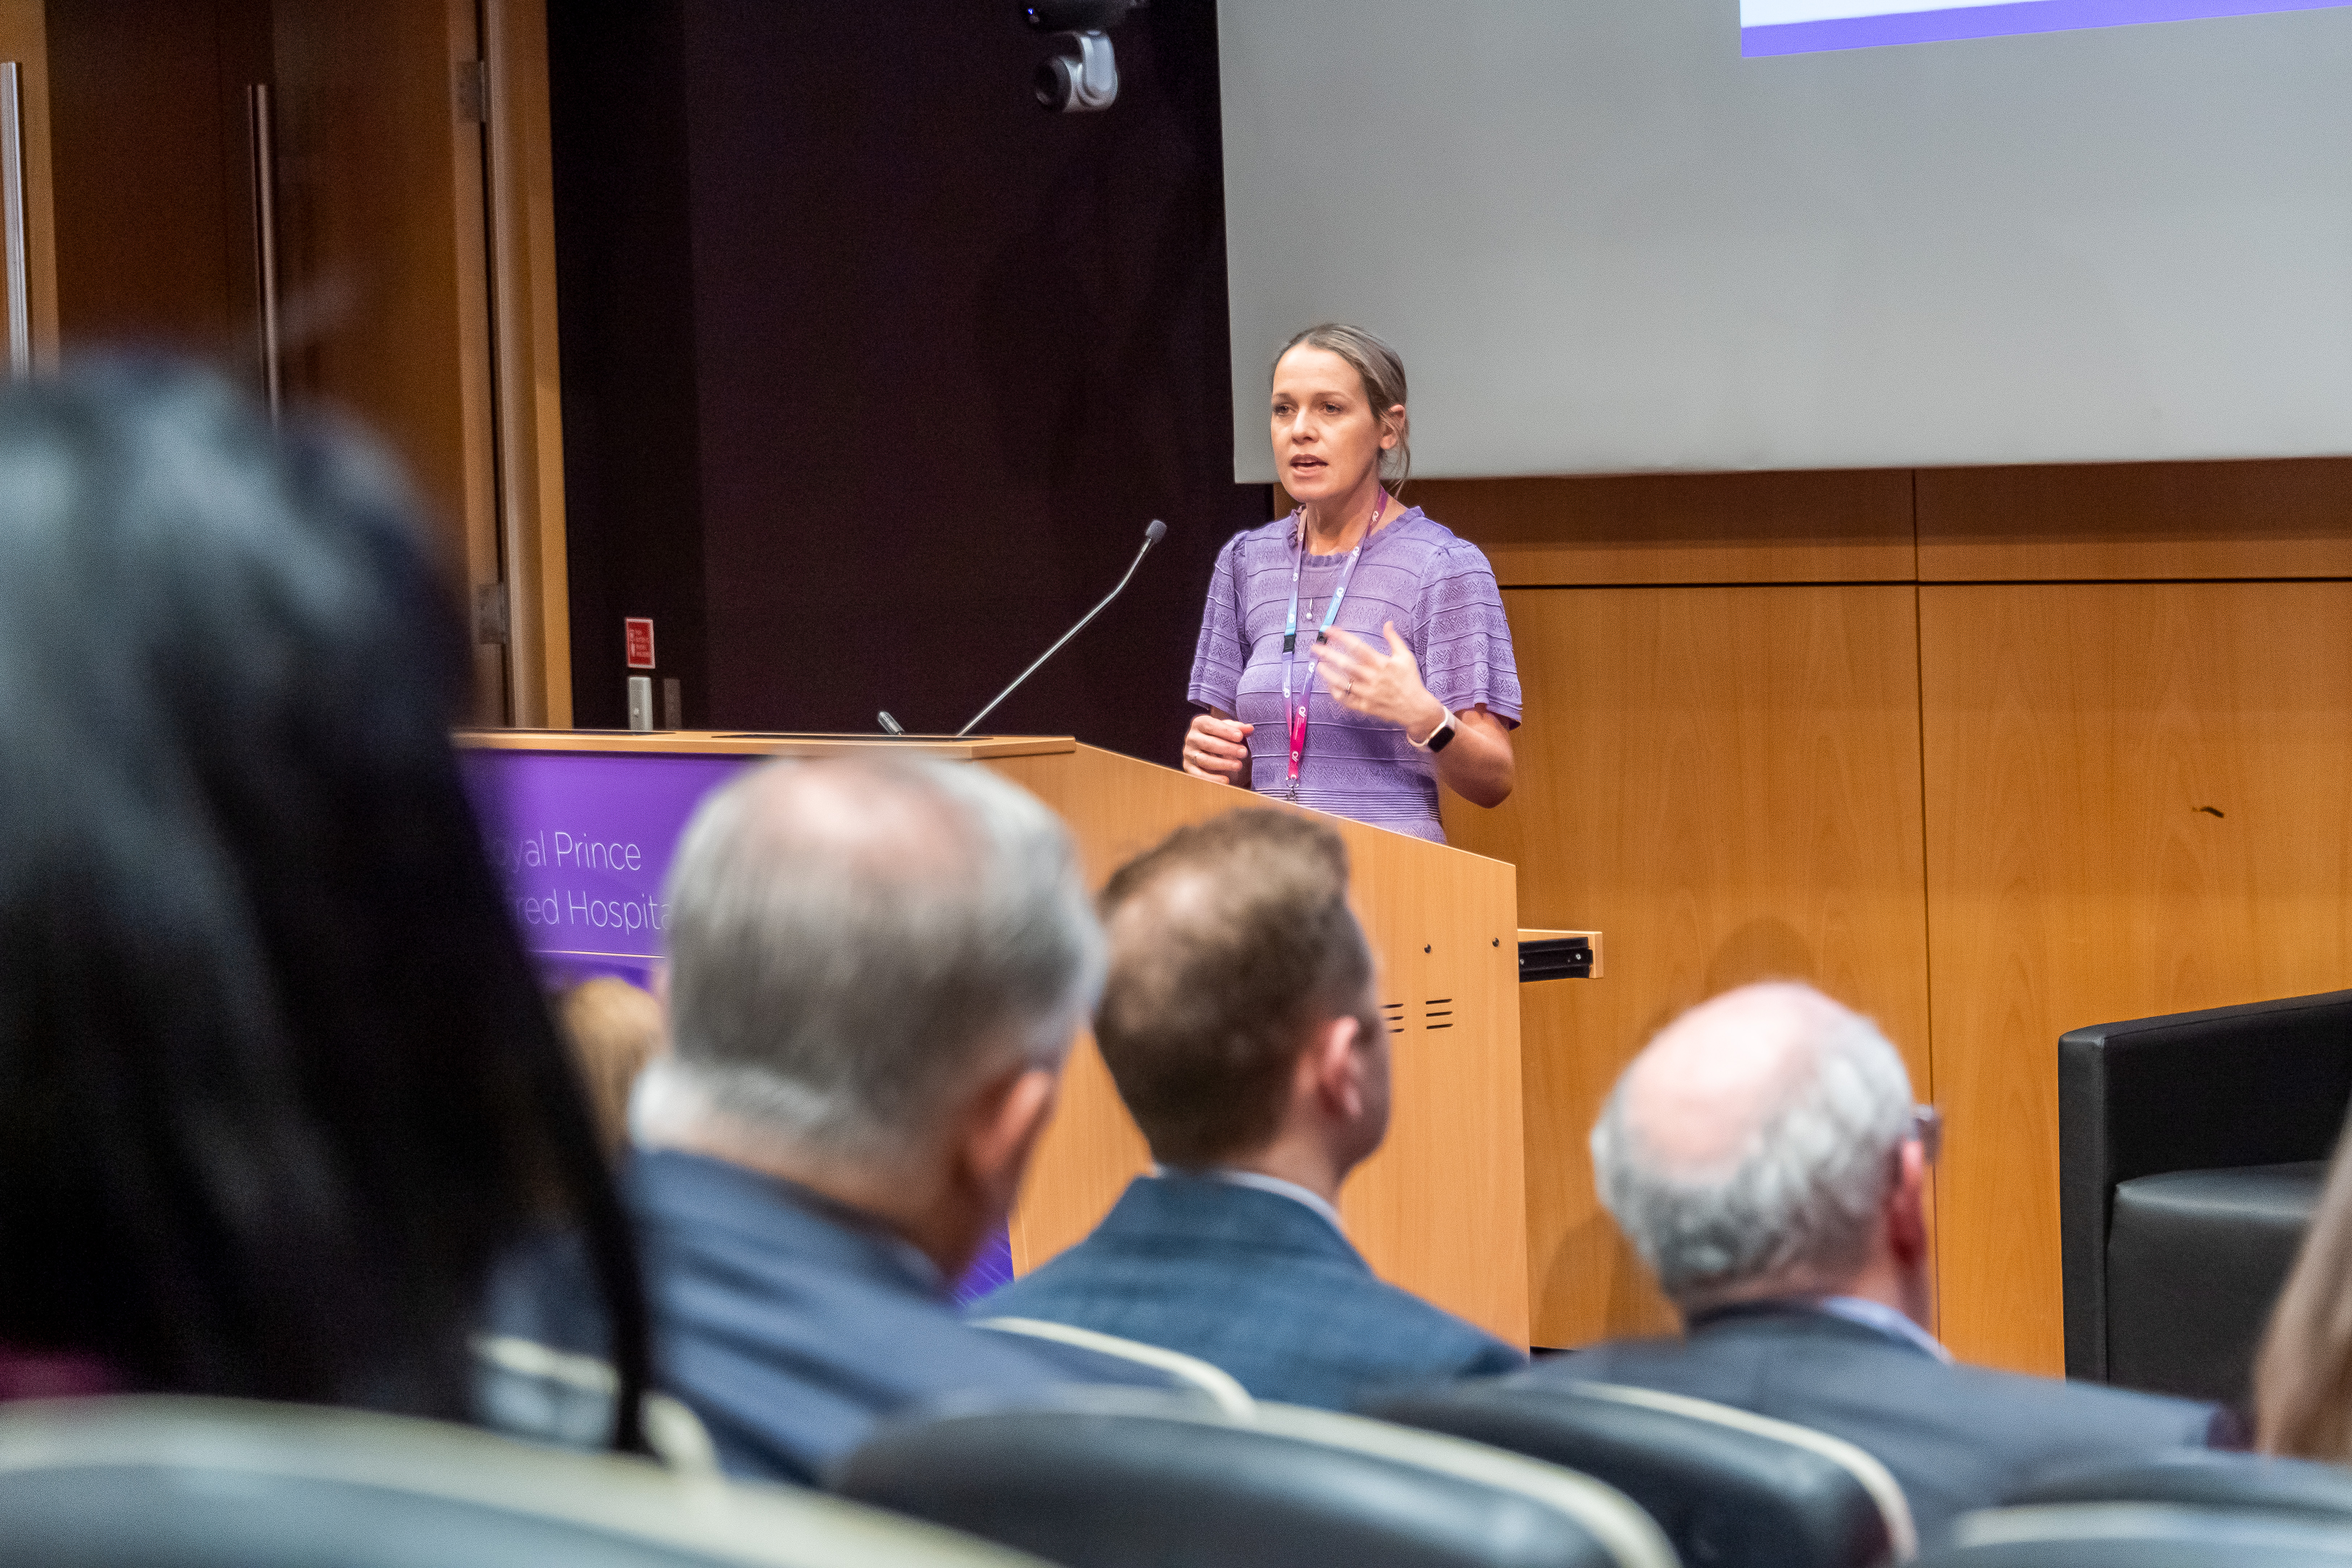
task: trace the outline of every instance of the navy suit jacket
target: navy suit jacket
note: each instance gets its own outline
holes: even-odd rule
[[[1165,1375],[1108,1356],[973,1329],[956,1314],[936,1270],[909,1246],[856,1213],[797,1186],[719,1160],[672,1151],[638,1152],[625,1173],[624,1194],[637,1223],[663,1386],[688,1404],[709,1427],[724,1468],[735,1474],[814,1483],[881,1418],[950,1396],[976,1394],[1017,1397],[1078,1382],[1171,1386]]]
[[[1874,1328],[1798,1304],[1771,1303],[1703,1317],[1685,1338],[1610,1343],[1546,1361],[1519,1380],[1530,1384],[1579,1381],[1626,1385],[1703,1398],[1822,1431],[1854,1443],[1884,1463],[1908,1496],[1923,1544],[1936,1544],[1961,1512],[1999,1504],[2038,1476],[2078,1466],[2145,1458],[2164,1450],[2204,1444],[2229,1425],[2217,1407],[2164,1396],[1944,1363],[1921,1347]]]
[[[1073,1325],[1175,1350],[1220,1366],[1259,1398],[1342,1410],[1383,1387],[1515,1370],[1526,1363],[1522,1352],[1375,1276],[1360,1254],[1324,1218],[1293,1198],[1236,1184],[1174,1175],[1138,1178],[1092,1235],[1041,1268],[966,1309],[973,1317],[1027,1317]]]

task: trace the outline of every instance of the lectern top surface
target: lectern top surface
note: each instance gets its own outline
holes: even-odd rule
[[[452,739],[460,748],[620,754],[754,755],[835,756],[895,748],[960,760],[977,760],[1072,752],[1077,746],[1073,737],[961,737],[797,734],[727,731],[659,731],[467,728],[455,731]]]

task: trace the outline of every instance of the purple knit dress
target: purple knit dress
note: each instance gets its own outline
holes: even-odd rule
[[[1335,623],[1384,651],[1383,622],[1391,621],[1417,660],[1425,686],[1452,712],[1482,705],[1512,727],[1519,724],[1521,696],[1510,637],[1496,579],[1481,551],[1413,507],[1371,535]],[[1222,709],[1252,725],[1252,787],[1279,798],[1287,792],[1287,734],[1282,702],[1282,640],[1294,559],[1294,523],[1286,517],[1238,534],[1221,550],[1211,584],[1188,692],[1193,705]],[[1302,658],[1293,679],[1311,679],[1308,737],[1296,799],[1304,806],[1443,843],[1433,758],[1410,745],[1402,729],[1341,706]],[[1299,632],[1302,653],[1345,569],[1347,554],[1307,555],[1299,581]]]

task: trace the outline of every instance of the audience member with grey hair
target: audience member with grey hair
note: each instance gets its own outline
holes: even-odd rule
[[[1618,1082],[1590,1140],[1601,1197],[1668,1295],[1685,1310],[1752,1297],[1825,1292],[1871,1263],[1883,1210],[1898,1185],[1924,1183],[1926,1149],[1902,1059],[1873,1024],[1806,986],[1754,986],[1693,1010],[1664,1033]],[[1904,1225],[1887,1257],[1925,1263],[1926,1231]],[[1925,1298],[1895,1304],[1922,1322],[1931,1311]],[[1898,1293],[1926,1274],[1896,1269]]]
[[[949,1305],[948,1288],[1006,1218],[1052,1108],[1063,1059],[1099,987],[1103,946],[1067,832],[1032,796],[981,769],[916,758],[769,764],[713,793],[689,824],[669,877],[667,993],[672,1048],[641,1076],[630,1110],[636,1145],[625,1182],[639,1228],[666,1384],[705,1421],[727,1469],[740,1474],[812,1481],[879,1417],[952,1395],[1016,1395],[1071,1381],[1160,1382],[1131,1364],[967,1328]]]
[[[1748,986],[1707,1001],[1667,1025],[1621,1076],[1591,1137],[1601,1199],[1685,1320],[1680,1338],[1606,1343],[1536,1369],[1531,1380],[1630,1385],[1705,1398],[1828,1432],[1874,1453],[1906,1489],[1923,1540],[1933,1543],[1961,1511],[1997,1503],[2045,1469],[2136,1458],[2236,1436],[2236,1423],[2210,1406],[1959,1365],[1931,1334],[1935,1297],[1927,1192],[1940,1125],[1930,1109],[1916,1107],[1902,1058],[1873,1022],[1804,985]]]

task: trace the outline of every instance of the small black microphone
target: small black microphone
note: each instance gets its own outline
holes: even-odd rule
[[[955,734],[959,738],[969,733],[1116,599],[1128,584],[1149,550],[1167,535],[1167,524],[1155,518],[1148,526],[1142,544],[1127,570],[1113,590]]]

